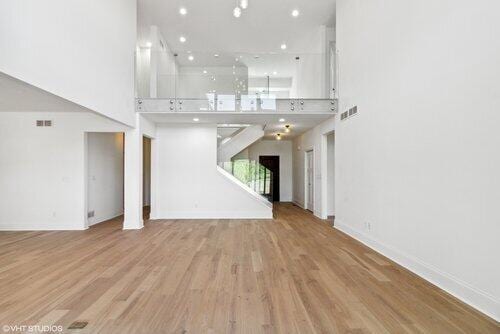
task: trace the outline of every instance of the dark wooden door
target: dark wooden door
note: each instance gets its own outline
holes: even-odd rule
[[[272,188],[270,199],[273,202],[280,202],[280,180],[279,169],[280,165],[279,156],[259,156],[259,163],[268,169],[272,172],[272,176],[271,180]]]

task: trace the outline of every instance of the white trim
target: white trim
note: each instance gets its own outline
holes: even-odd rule
[[[0,231],[4,232],[13,231],[81,231],[86,230],[89,228],[87,227],[69,227],[65,225],[43,226],[44,227],[36,226],[29,226],[25,227],[21,226],[17,226],[13,225],[9,226],[5,226],[1,226]],[[42,223],[41,225],[46,225]]]
[[[336,219],[334,228],[343,232],[390,259],[424,279],[428,281],[459,299],[467,304],[497,321],[500,321],[500,302],[492,296],[449,274],[419,259],[400,251],[389,245],[387,245],[361,232],[356,230]]]
[[[191,219],[201,220],[210,219],[255,219],[262,220],[273,219],[272,211],[266,212],[261,214],[257,214],[253,211],[244,212],[240,211],[223,211],[225,212],[217,211],[201,211],[197,212],[189,211],[172,211],[160,216],[150,220],[167,220],[180,219],[178,220]]]

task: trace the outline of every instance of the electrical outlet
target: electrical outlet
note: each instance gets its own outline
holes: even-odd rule
[[[89,211],[88,214],[88,218],[91,218],[95,216],[95,211],[93,210],[91,211]]]

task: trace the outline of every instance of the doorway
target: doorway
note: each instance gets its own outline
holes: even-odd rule
[[[89,132],[85,134],[85,155],[86,199],[85,203],[86,211],[86,227],[98,224],[115,218],[123,214],[124,208],[124,134],[111,132],[106,133],[100,132]]]
[[[326,181],[326,208],[327,212],[326,213],[327,219],[334,225],[335,213],[335,132],[330,133],[326,134],[327,154],[327,158]]]
[[[315,151],[311,150],[306,152],[305,161],[305,180],[306,178],[305,187],[306,185],[305,194],[305,203],[306,209],[312,212],[314,211],[314,152]]]
[[[268,199],[272,202],[280,202],[280,163],[279,156],[259,156],[259,163],[271,171],[271,178],[270,182],[271,186],[271,191],[269,195],[268,194]]]
[[[151,208],[151,139],[144,136],[143,139],[143,219],[147,220],[150,218]]]

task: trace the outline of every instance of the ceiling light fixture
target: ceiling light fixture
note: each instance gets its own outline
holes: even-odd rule
[[[240,0],[240,6],[242,9],[246,9],[248,6],[248,0]]]
[[[194,60],[194,56],[193,55],[189,55],[188,59],[189,61],[193,61]]]
[[[203,73],[206,74],[208,73],[207,70],[203,70]]]
[[[284,43],[283,44],[282,43],[280,47],[282,50],[286,50],[287,49],[287,45]]]
[[[279,122],[285,122],[285,120],[286,119],[283,118],[279,119]]]
[[[219,54],[214,54],[214,57],[217,58],[219,57]]]
[[[183,7],[182,7],[179,9],[179,13],[183,16],[187,14],[187,9]]]
[[[193,118],[194,123],[195,122],[198,122],[199,120],[199,118]]]
[[[290,130],[290,125],[286,124],[288,125],[285,125],[285,132],[288,133],[292,130]]]
[[[276,140],[281,140],[282,138],[281,139],[281,134],[279,133],[277,134],[276,135]]]
[[[186,42],[186,38],[184,36],[180,36],[179,41],[182,43]]]
[[[146,47],[151,48],[152,47],[152,43],[151,42],[147,42],[146,45]]]
[[[293,11],[292,9],[291,15],[294,17],[298,17],[300,13],[299,10],[295,9]]]
[[[277,75],[279,73],[277,71],[273,71],[273,75]]]
[[[241,8],[237,6],[237,7],[234,8],[233,13],[234,17],[239,18],[241,15]]]

